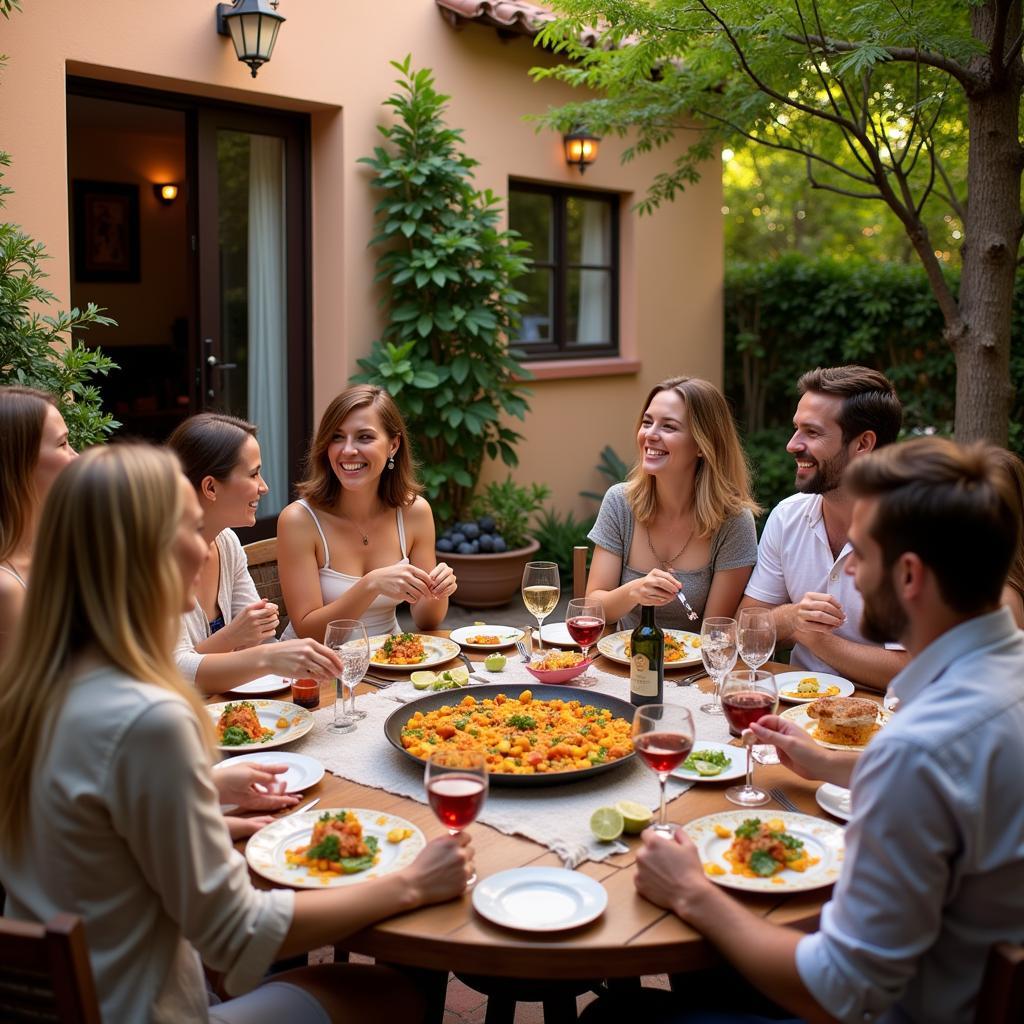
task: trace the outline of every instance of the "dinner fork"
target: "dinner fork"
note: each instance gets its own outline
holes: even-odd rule
[[[689,603],[682,589],[677,592],[676,596],[687,612],[687,616],[690,621],[696,621],[699,617],[692,607]]]
[[[464,652],[459,652],[458,658],[463,661],[470,675],[476,675],[475,666]]]
[[[531,660],[531,654],[524,641],[520,640],[516,642],[516,646],[523,662],[528,664]]]
[[[795,803],[778,787],[769,789],[769,796],[779,804],[783,809],[793,813],[802,813]]]

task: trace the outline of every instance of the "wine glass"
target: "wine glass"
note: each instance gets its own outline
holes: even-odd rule
[[[334,732],[344,733],[353,731],[359,719],[366,717],[366,713],[355,708],[354,689],[366,673],[370,662],[369,642],[364,624],[360,620],[341,619],[329,622],[325,634],[325,645],[337,651],[343,662],[342,676],[337,679],[337,688],[334,721],[331,727]],[[346,708],[345,701],[346,689],[350,699],[350,706]]]
[[[749,607],[740,610],[738,616],[738,650],[740,659],[753,671],[758,669],[770,659],[774,650],[776,639],[776,628],[771,608]],[[780,760],[774,746],[766,743],[754,746],[753,753],[754,760],[762,764],[779,764]]]
[[[777,713],[778,695],[774,674],[763,670],[729,672],[721,687],[721,701],[724,712],[731,725],[742,734],[754,722],[766,715]],[[733,786],[726,790],[725,795],[728,800],[744,807],[761,806],[769,801],[768,794],[752,785],[752,744],[746,743],[746,777],[744,786]]]
[[[660,785],[660,807],[658,823],[651,827],[656,831],[672,836],[675,828],[666,821],[666,784],[669,774],[689,756],[693,746],[695,735],[693,719],[689,710],[678,705],[660,704],[648,704],[637,709],[632,724],[632,735],[634,748],[646,764],[657,774]]]
[[[700,706],[702,712],[713,715],[723,715],[719,693],[724,676],[735,667],[737,656],[737,624],[735,619],[724,617],[710,617],[703,620],[701,632],[701,654],[704,667],[714,683],[715,699]]]
[[[568,602],[566,617],[566,627],[573,640],[581,647],[584,659],[588,658],[589,649],[601,635],[605,626],[605,616],[603,606],[600,602],[585,598],[574,598]],[[580,686],[587,687],[595,685],[596,680],[586,671],[574,681]]]
[[[543,651],[542,627],[544,620],[556,606],[560,597],[560,585],[557,563],[546,561],[535,561],[526,563],[522,583],[522,596],[527,609],[538,620],[538,648]]]
[[[453,836],[457,835],[476,819],[483,805],[489,787],[484,751],[458,750],[440,750],[432,752],[426,763],[424,781],[429,804],[441,823]],[[477,879],[475,871],[466,884],[471,886]]]

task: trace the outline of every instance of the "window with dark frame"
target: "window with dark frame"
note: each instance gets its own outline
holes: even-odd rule
[[[521,306],[521,327],[514,344],[526,353],[527,359],[603,357],[618,355],[619,231],[619,196],[614,194],[521,182],[509,183],[509,225],[532,245],[528,254],[533,261],[530,271],[514,283],[528,297]]]

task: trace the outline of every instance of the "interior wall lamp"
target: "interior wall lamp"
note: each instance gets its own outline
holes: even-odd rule
[[[581,174],[585,173],[586,168],[596,160],[599,144],[601,139],[583,129],[577,129],[563,136],[563,141],[566,161],[569,165],[578,167]]]
[[[219,34],[231,37],[238,60],[248,65],[254,79],[261,66],[270,61],[280,26],[286,19],[277,12],[278,0],[235,0],[231,3],[218,3],[217,8],[217,30]]]
[[[177,199],[179,192],[179,188],[177,184],[171,183],[155,184],[153,188],[156,197],[163,205],[170,206]]]

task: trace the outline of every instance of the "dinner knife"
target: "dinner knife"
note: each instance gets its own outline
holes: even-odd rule
[[[313,799],[289,812],[287,815],[282,815],[282,817],[308,810],[317,805],[320,801],[320,796]]]

